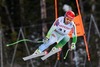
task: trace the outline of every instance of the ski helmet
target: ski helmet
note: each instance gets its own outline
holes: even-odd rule
[[[68,18],[74,19],[75,15],[75,13],[73,11],[69,10],[65,13],[65,17],[69,17]]]

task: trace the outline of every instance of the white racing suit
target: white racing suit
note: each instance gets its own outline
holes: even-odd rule
[[[65,24],[63,15],[62,17],[60,17],[57,19],[55,21],[47,34],[47,36],[46,36],[49,40],[45,43],[41,44],[39,47],[39,49],[41,52],[48,48],[48,47],[56,42],[57,42],[57,46],[56,44],[55,47],[60,48],[61,48],[70,40],[70,36],[68,35],[71,30],[72,32],[72,36],[73,40],[72,38],[72,43],[76,43],[77,40],[76,27],[73,21],[68,24]]]

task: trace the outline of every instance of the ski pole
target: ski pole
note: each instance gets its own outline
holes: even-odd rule
[[[32,41],[28,39],[21,39],[23,40],[19,40],[13,43],[5,45],[7,46],[11,46],[20,42],[25,41]]]
[[[5,45],[7,46],[11,46],[21,42],[24,41],[34,42],[34,41],[28,39],[21,39],[23,40],[19,40],[13,43]],[[42,41],[35,41],[35,42],[40,43],[44,41]]]
[[[69,49],[68,49],[64,58],[65,60],[67,56],[69,51],[71,50]]]

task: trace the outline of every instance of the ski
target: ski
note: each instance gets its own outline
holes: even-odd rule
[[[60,49],[56,48],[58,49],[52,50],[47,54],[44,56],[40,58],[43,60],[44,60],[56,53],[62,50]]]
[[[34,58],[45,55],[47,53],[43,52],[41,53],[34,55],[36,54],[34,54],[24,57],[23,58],[24,61]]]

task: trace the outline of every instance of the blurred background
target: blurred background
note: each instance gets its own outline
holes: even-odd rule
[[[89,49],[90,56],[91,60],[89,62],[88,60],[85,47],[83,36],[78,37],[77,43],[76,45],[77,47],[75,51],[70,51],[66,59],[63,59],[68,48],[68,43],[64,46],[62,51],[60,55],[60,59],[58,60],[57,61],[57,56],[56,54],[43,61],[39,58],[41,57],[26,61],[25,62],[22,58],[31,54],[37,49],[40,44],[41,46],[41,42],[37,42],[37,41],[41,41],[45,36],[49,29],[53,23],[55,19],[55,1],[53,0],[0,0],[0,67],[100,67],[100,31],[99,33],[100,27],[100,4],[100,0],[79,0],[79,2],[82,18],[85,32],[88,45]],[[57,0],[58,12],[58,16],[63,16],[66,10],[73,10],[77,16],[78,13],[76,4],[76,0]],[[8,46],[6,45],[24,39],[28,39],[32,41],[26,41],[20,42],[16,44],[11,46]],[[50,49],[52,47],[51,45]]]

